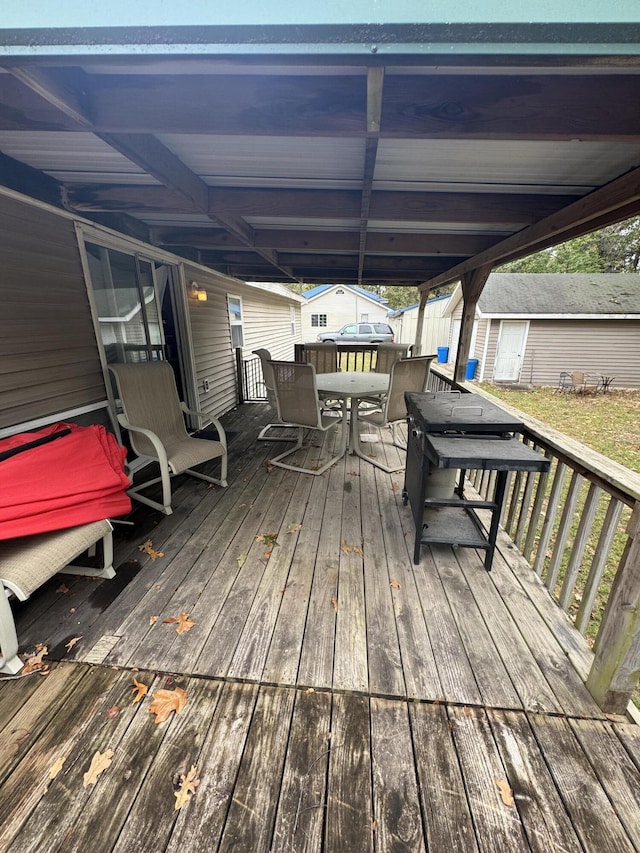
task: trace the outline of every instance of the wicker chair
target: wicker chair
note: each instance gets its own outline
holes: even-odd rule
[[[296,427],[298,431],[296,446],[269,460],[272,465],[294,471],[316,475],[321,474],[343,457],[346,451],[347,431],[347,418],[346,405],[343,400],[341,418],[322,414],[315,379],[316,371],[312,364],[282,361],[272,361],[275,391],[278,415],[283,424]],[[337,426],[338,422],[342,424],[342,435],[340,452],[318,468],[306,468],[289,464],[282,461],[302,447],[305,431],[314,430],[324,433]]]
[[[392,444],[401,449],[406,450],[406,445],[400,443],[397,433],[397,424],[406,420],[407,412],[404,395],[406,391],[415,392],[423,392],[427,384],[431,363],[436,356],[432,355],[394,361],[392,366],[388,393],[383,399],[381,408],[374,411],[358,411],[358,420],[370,423],[378,427],[390,426],[392,433]],[[371,459],[373,465],[389,473],[403,470],[404,466],[389,467]]]
[[[179,400],[173,370],[167,362],[112,364],[109,368],[115,379],[123,413],[117,416],[120,425],[128,430],[132,448],[139,458],[159,463],[160,476],[135,486],[127,492],[131,497],[167,514],[172,514],[170,477],[184,473],[211,483],[226,486],[227,464],[227,447],[224,429],[218,420],[204,413],[190,410]],[[197,439],[188,434],[183,417],[184,413],[205,418],[211,421],[218,434],[218,440]],[[221,460],[220,479],[194,470],[194,466],[217,458]],[[162,503],[140,494],[141,490],[162,482]]]

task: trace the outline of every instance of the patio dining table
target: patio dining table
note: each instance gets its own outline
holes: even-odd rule
[[[348,452],[357,455],[368,461],[368,457],[362,453],[360,446],[358,412],[359,403],[363,398],[376,397],[382,397],[388,390],[390,378],[389,374],[383,373],[352,371],[321,373],[316,375],[316,384],[319,392],[343,400],[350,400],[350,426]]]

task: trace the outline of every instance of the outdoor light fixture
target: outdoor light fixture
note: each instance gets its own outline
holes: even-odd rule
[[[207,291],[199,287],[197,281],[191,281],[191,293],[194,299],[201,301],[207,301]]]

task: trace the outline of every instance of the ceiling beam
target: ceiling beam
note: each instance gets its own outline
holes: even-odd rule
[[[500,236],[479,236],[472,234],[414,234],[399,232],[368,232],[366,254],[456,256],[469,257],[500,241]],[[359,231],[317,231],[298,229],[256,228],[254,232],[255,247],[273,248],[279,251],[327,251],[357,253],[359,248]],[[242,246],[228,231],[213,228],[173,227],[154,227],[151,232],[152,242],[158,245],[192,246],[203,249],[236,249]]]
[[[453,267],[447,272],[424,283],[425,287],[429,289],[458,280],[466,273],[488,264],[493,266],[534,253],[542,249],[564,242],[568,235],[575,237],[597,230],[604,223],[611,224],[640,213],[640,168],[636,168],[606,185],[529,227],[499,242],[492,247]]]
[[[358,275],[358,284],[362,283],[370,207],[378,145],[377,135],[380,130],[384,77],[384,67],[372,67],[367,70],[367,132],[361,189],[361,198]]]
[[[79,124],[83,129],[92,131],[107,144],[170,189],[193,205],[194,209],[208,216],[212,216],[210,209],[209,186],[151,133],[102,133],[97,130],[92,119],[86,95],[81,98],[77,97],[75,92],[63,87],[55,77],[42,69],[20,66],[14,66],[9,69],[12,75],[31,90]],[[219,223],[245,245],[253,247],[253,230],[237,217],[228,214],[222,209],[213,215]],[[280,267],[275,251],[256,249],[257,253],[286,274],[290,274],[289,270]]]
[[[138,74],[125,77],[121,75],[85,75],[86,103],[76,92],[68,93],[58,69],[48,69],[43,82],[40,71],[27,65],[8,67],[12,74],[46,98],[66,115],[76,114],[74,119],[80,126],[87,117],[96,131],[107,133],[206,133],[247,135],[365,137],[368,132],[367,79],[363,73],[319,76],[300,74],[215,74]],[[591,74],[559,75],[525,74],[513,69],[498,69],[496,73],[485,72],[411,74],[386,72],[380,138],[429,138],[587,140],[635,141],[640,135],[640,117],[636,109],[638,77],[633,74],[598,75],[598,68]]]

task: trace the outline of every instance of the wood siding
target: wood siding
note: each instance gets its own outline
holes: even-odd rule
[[[436,300],[433,305],[427,304],[425,309],[423,331],[421,345],[421,351],[423,355],[436,353],[438,347],[449,345],[449,341],[451,321],[450,317],[443,317],[442,312],[448,303]],[[407,310],[398,316],[389,319],[390,324],[394,330],[396,342],[401,343],[414,344],[416,332],[418,315],[418,307]]]
[[[72,219],[7,195],[0,194],[0,265],[2,272],[0,283],[1,318],[0,349],[0,427],[4,428],[105,400],[106,391],[74,227]]]
[[[339,295],[332,289],[302,306],[302,341],[307,342],[314,342],[320,332],[336,331],[347,323],[364,322],[388,322],[387,318],[388,308],[377,304],[345,287],[343,294]],[[311,327],[311,314],[327,314],[327,327]],[[363,315],[368,316],[366,320],[361,319]]]

